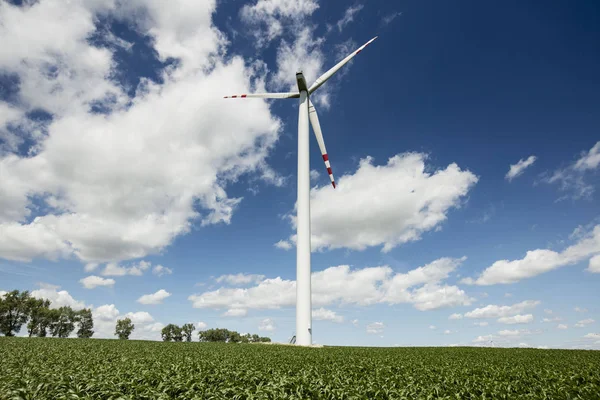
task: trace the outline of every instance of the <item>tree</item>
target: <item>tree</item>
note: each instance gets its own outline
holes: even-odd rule
[[[192,340],[192,334],[195,328],[195,327],[193,324],[189,323],[185,324],[184,324],[182,328],[183,334],[187,342],[191,342]]]
[[[72,308],[67,306],[63,306],[58,309],[51,310],[52,321],[50,326],[50,330],[53,337],[66,338],[72,333],[75,328],[75,313]]]
[[[133,331],[135,327],[130,318],[124,318],[126,319],[117,320],[115,331],[115,335],[120,339],[127,340]]]
[[[46,322],[50,305],[50,301],[46,299],[39,299],[30,297],[27,302],[27,313],[29,317],[29,322],[27,326],[29,337],[34,335],[39,336],[46,336],[46,328],[49,326]]]
[[[80,338],[90,338],[94,335],[93,327],[94,327],[92,314],[91,309],[83,309],[76,313],[75,318],[79,328],[76,335]]]
[[[200,342],[226,342],[228,343],[269,342],[272,340],[267,337],[262,338],[256,334],[252,335],[248,334],[242,335],[235,331],[230,331],[226,329],[211,329],[199,332],[199,338]]]
[[[28,291],[20,292],[17,290],[13,290],[12,292],[6,293],[0,301],[0,332],[6,336],[15,336],[20,330],[22,326],[28,319],[27,306],[27,302],[30,297]]]
[[[181,342],[183,338],[182,332],[182,328],[176,325],[172,324],[169,324],[163,328],[161,332],[161,336],[164,342],[165,341],[176,341]]]

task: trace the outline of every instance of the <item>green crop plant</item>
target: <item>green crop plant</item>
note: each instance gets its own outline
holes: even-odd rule
[[[306,348],[278,345],[133,341],[86,339],[22,338],[0,337],[0,399],[280,399],[583,399],[587,400],[600,399],[600,351],[481,348],[360,348],[340,347]]]

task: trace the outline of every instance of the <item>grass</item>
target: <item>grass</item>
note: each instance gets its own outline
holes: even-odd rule
[[[1,338],[0,343],[0,399],[318,399],[600,399],[600,351],[479,348],[363,348],[331,347],[306,349],[291,346],[191,343],[172,343],[85,339],[19,338]]]

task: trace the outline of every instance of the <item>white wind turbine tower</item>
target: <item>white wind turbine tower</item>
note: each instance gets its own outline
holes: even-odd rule
[[[298,137],[297,204],[297,266],[296,289],[296,344],[309,347],[312,343],[311,288],[311,256],[310,205],[310,176],[309,153],[309,132],[308,121],[310,121],[321,151],[333,188],[336,186],[324,142],[316,110],[310,99],[310,95],[321,86],[351,59],[377,38],[375,37],[356,50],[322,75],[309,87],[301,71],[296,73],[296,79],[299,92],[295,93],[259,93],[225,96],[225,98],[299,98]]]

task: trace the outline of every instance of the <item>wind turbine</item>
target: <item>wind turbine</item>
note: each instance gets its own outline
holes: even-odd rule
[[[316,110],[310,99],[310,95],[314,92],[336,73],[343,66],[378,37],[375,37],[342,60],[322,75],[309,87],[301,71],[296,73],[298,92],[278,93],[256,93],[228,96],[224,98],[271,98],[275,99],[292,98],[299,98],[298,137],[297,207],[297,266],[296,289],[296,345],[308,346],[312,345],[311,285],[311,273],[310,188],[309,137],[309,120],[315,134],[330,179],[334,189],[336,187]]]

